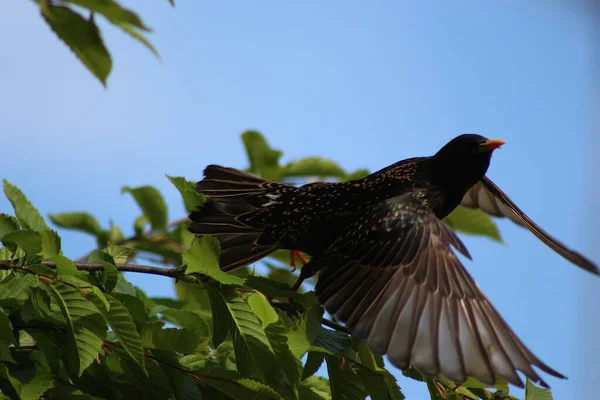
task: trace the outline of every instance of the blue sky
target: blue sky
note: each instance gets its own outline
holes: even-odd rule
[[[113,27],[103,31],[115,62],[107,91],[81,65],[45,25],[31,2],[9,2],[0,15],[0,70],[0,133],[2,141],[1,176],[22,188],[42,213],[89,210],[107,225],[109,218],[127,228],[138,212],[131,198],[118,194],[121,185],[153,184],[164,192],[174,220],[184,215],[179,196],[163,175],[182,175],[198,181],[205,165],[213,162],[243,168],[246,162],[239,135],[244,129],[255,128],[266,134],[273,146],[285,150],[284,161],[316,154],[334,159],[347,169],[366,168],[374,170],[407,157],[432,154],[452,137],[468,131],[508,141],[494,156],[488,175],[546,230],[600,263],[600,214],[594,209],[600,198],[597,152],[600,145],[595,109],[598,105],[594,21],[588,9],[563,7],[560,2],[431,2],[256,2],[214,3],[180,0],[174,10],[165,1],[127,1],[155,31],[150,37],[162,56],[161,61]],[[570,378],[566,382],[548,377],[556,399],[589,398],[600,385],[598,311],[600,281],[573,267],[524,230],[506,221],[499,222],[507,247],[481,238],[463,237],[474,259],[466,267],[515,331],[541,359]],[[81,235],[63,232],[66,254],[77,258],[93,246],[93,241]],[[152,295],[172,295],[172,283],[166,279],[130,278]],[[400,382],[409,399],[425,398],[423,386],[401,377]],[[10,211],[9,202],[1,199],[0,211]]]

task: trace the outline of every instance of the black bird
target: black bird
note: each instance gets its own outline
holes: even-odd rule
[[[363,339],[374,352],[387,355],[392,364],[403,369],[411,366],[427,375],[442,374],[459,384],[471,376],[491,386],[497,376],[519,387],[524,385],[516,371],[520,371],[533,381],[547,387],[532,365],[560,379],[565,377],[537,358],[517,337],[478,287],[454,253],[453,248],[470,259],[469,253],[461,241],[441,220],[458,206],[477,207],[494,216],[507,217],[527,228],[556,252],[579,267],[598,275],[598,268],[580,254],[566,247],[544,231],[521,211],[486,175],[493,151],[505,143],[500,140],[490,140],[478,135],[466,134],[454,138],[433,156],[407,159],[393,164],[362,179],[338,183],[312,183],[298,187],[267,181],[231,168],[210,165],[204,170],[205,177],[195,188],[209,198],[203,209],[191,213],[189,230],[196,234],[218,236],[222,247],[220,266],[226,272],[256,261],[279,249],[299,250],[310,255],[312,259],[302,269],[299,281],[320,271],[315,292],[327,311],[340,319],[356,338]]]

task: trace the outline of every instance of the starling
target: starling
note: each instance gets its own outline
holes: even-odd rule
[[[388,355],[389,362],[401,369],[412,367],[426,375],[442,374],[456,383],[463,383],[469,376],[492,386],[497,376],[521,388],[524,384],[516,371],[521,371],[531,380],[548,387],[532,366],[558,378],[565,377],[538,359],[518,338],[481,291],[455,254],[454,249],[470,259],[469,253],[459,238],[441,221],[459,205],[480,209],[493,216],[507,217],[526,228],[556,252],[579,267],[598,275],[598,269],[593,263],[553,238],[528,217],[485,175],[493,152],[505,142],[467,133],[453,139],[432,156],[402,160],[362,179],[336,183],[317,182],[298,187],[267,181],[234,169],[210,164],[204,171],[205,177],[195,188],[209,198],[203,208],[190,214],[190,231],[196,234],[217,236],[222,248],[220,262],[222,270],[229,271],[256,261],[279,249],[301,251],[312,257],[302,269],[298,282],[319,272],[316,293],[320,302],[328,312],[343,321],[354,337],[362,339],[373,352]]]

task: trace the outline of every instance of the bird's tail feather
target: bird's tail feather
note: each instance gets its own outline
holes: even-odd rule
[[[272,201],[273,196],[267,196],[285,185],[267,181],[235,169],[213,165],[209,165],[204,172],[205,178],[196,184],[196,190],[209,198],[201,209],[191,213],[189,217],[191,221],[189,228],[190,232],[200,235],[214,235],[219,239],[221,247],[220,266],[223,271],[229,271],[252,263],[268,255],[279,248],[276,243],[258,244],[264,228],[259,224],[247,224],[248,216],[260,210],[262,206]]]

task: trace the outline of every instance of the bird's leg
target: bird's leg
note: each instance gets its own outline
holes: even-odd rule
[[[306,279],[314,275],[314,272],[312,271],[311,264],[307,263],[307,265],[303,267],[297,280],[291,290],[295,292],[297,292],[300,287],[304,281]],[[290,302],[294,301],[293,300],[290,296]]]
[[[291,250],[290,253],[290,264],[293,268],[291,272],[294,272],[296,269],[296,259],[300,260],[301,261],[303,265],[308,263],[308,261],[304,256],[301,251],[297,250]]]

